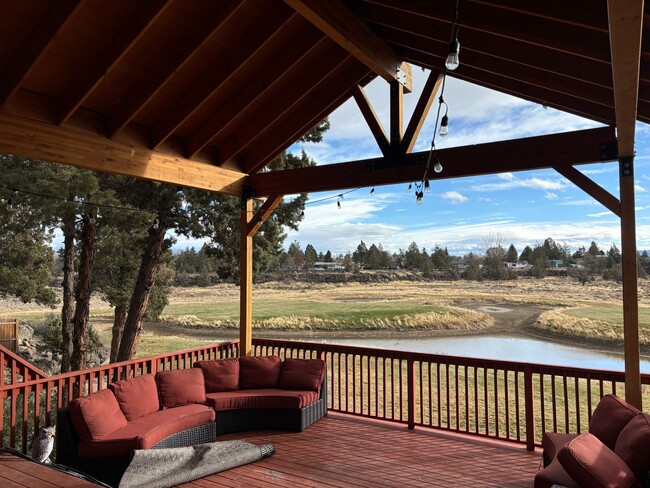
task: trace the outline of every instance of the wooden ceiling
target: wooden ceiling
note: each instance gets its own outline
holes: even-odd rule
[[[263,187],[266,172],[259,173],[282,151],[377,75],[396,80],[401,61],[440,72],[447,54],[455,0],[241,0],[0,0],[0,151],[240,195],[250,178]],[[613,126],[617,120],[607,0],[549,0],[542,2],[459,0],[460,68],[448,75]],[[646,37],[634,56],[641,67],[632,84],[639,88],[633,118],[650,123],[650,40]],[[604,144],[613,137],[613,130],[593,136],[594,143]],[[299,190],[295,183],[284,188],[275,181],[274,191]],[[359,183],[353,177],[339,186]],[[643,32],[650,25],[643,14]]]

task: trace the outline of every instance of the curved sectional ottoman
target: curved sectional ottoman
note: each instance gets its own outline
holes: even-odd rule
[[[135,450],[140,449],[187,446],[214,441],[217,435],[250,430],[278,430],[301,431],[327,414],[325,371],[324,361],[317,359],[285,359],[276,356],[233,358],[196,362],[191,369],[163,371],[113,383],[108,388],[74,400],[57,413],[56,436],[57,462],[88,474],[112,486],[117,486]]]

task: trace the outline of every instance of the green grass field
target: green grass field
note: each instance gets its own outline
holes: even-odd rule
[[[565,311],[564,313],[569,316],[585,318],[595,321],[600,321],[615,324],[623,325],[623,311],[622,306],[605,304],[601,305],[593,305],[583,306],[579,308]],[[639,321],[640,327],[646,328],[650,328],[650,308],[646,307],[639,307]]]

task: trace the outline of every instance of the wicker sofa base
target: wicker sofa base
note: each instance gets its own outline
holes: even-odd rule
[[[72,424],[68,408],[58,410],[56,429],[56,462],[87,474],[109,485],[117,487],[123,474],[131,461],[132,453],[121,456],[106,456],[94,458],[82,458],[77,455],[78,436]],[[160,441],[151,448],[162,448],[182,447],[205,443],[214,442],[216,435],[216,426],[214,421],[178,432]]]
[[[320,398],[318,401],[300,410],[280,408],[261,408],[217,411],[216,416],[216,427],[217,435],[222,435],[239,432],[265,430],[280,430],[301,432],[321,418],[327,415],[327,407],[326,398]]]

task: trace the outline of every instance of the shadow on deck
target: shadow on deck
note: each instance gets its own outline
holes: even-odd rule
[[[248,486],[252,487],[299,486],[360,486],[364,487],[403,486],[452,487],[456,486],[507,487],[532,487],[534,477],[540,466],[541,453],[526,451],[523,447],[492,441],[420,429],[409,431],[405,427],[352,418],[344,415],[330,414],[302,433],[262,432],[242,433],[219,437],[218,440],[245,439],[257,444],[274,443],[277,453],[272,457],[184,485],[185,487]]]

